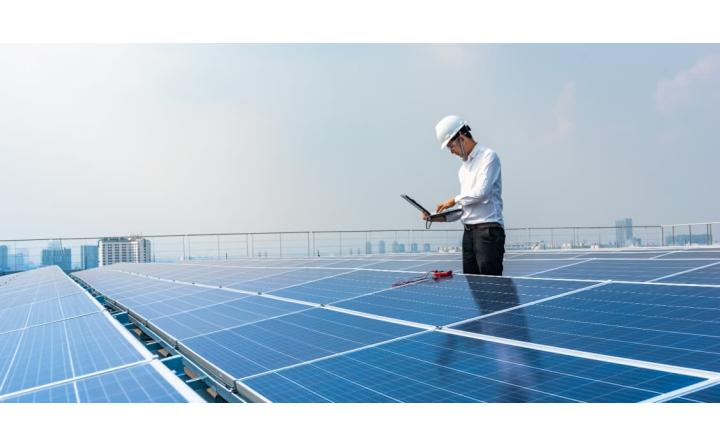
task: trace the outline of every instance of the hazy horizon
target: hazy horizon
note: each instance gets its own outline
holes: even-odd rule
[[[688,223],[720,220],[708,198],[720,185],[717,121],[720,114],[720,45],[451,45],[157,44],[149,45],[0,45],[0,185],[4,193],[0,239],[146,234],[422,228],[417,212],[398,197],[406,192],[428,207],[457,194],[459,159],[439,150],[432,127],[446,114],[460,114],[470,122],[476,141],[497,151],[503,164],[503,193],[506,227],[593,225],[611,226],[615,220],[631,216],[635,224]]]

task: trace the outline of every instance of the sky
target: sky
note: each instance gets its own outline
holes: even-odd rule
[[[720,189],[720,45],[529,44],[525,45],[282,44],[24,45],[0,44],[0,239],[194,233],[422,228],[418,213],[398,196],[407,193],[429,208],[457,194],[460,159],[440,150],[434,135],[434,124],[445,115],[457,114],[469,121],[476,141],[495,150],[501,158],[505,227],[612,225],[616,219],[631,217],[636,225],[720,221],[713,191]]]

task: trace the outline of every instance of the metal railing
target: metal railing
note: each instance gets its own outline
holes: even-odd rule
[[[460,251],[463,228],[453,229],[413,229],[346,231],[315,231],[152,235],[143,236],[151,241],[153,262],[173,262],[185,260],[230,260],[255,257],[272,257],[343,256]],[[717,245],[712,233],[718,231],[720,222],[690,224],[577,227],[526,227],[506,229],[506,250],[541,249],[609,248]],[[95,267],[97,262],[90,249],[83,252],[81,246],[97,246],[100,237],[51,238],[0,240],[0,272],[12,272],[33,268],[49,262],[62,262],[63,269],[74,270]],[[55,250],[70,249],[63,254],[42,254],[51,244]]]

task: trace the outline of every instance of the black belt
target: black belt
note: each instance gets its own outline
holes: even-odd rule
[[[464,224],[465,231],[466,230],[470,230],[488,228],[500,228],[504,227],[500,224],[496,222],[487,222],[489,223],[468,224]]]

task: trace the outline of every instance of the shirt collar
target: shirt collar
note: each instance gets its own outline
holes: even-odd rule
[[[481,144],[477,143],[476,144],[472,151],[468,156],[466,161],[464,162],[469,162],[473,160],[480,152],[484,151],[485,147],[480,145]]]

